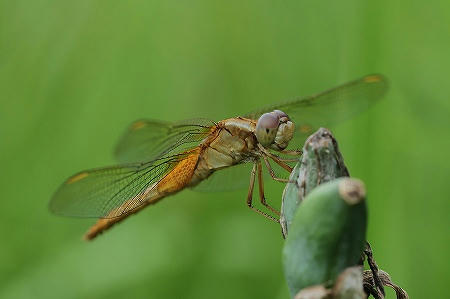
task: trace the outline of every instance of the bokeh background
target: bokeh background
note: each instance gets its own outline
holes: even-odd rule
[[[246,190],[227,193],[198,193],[187,190],[139,213],[91,243],[81,242],[81,236],[94,220],[62,218],[50,214],[46,206],[52,194],[65,178],[80,170],[114,163],[112,149],[127,125],[138,117],[174,120],[197,117],[221,118],[239,115],[260,106],[295,96],[314,93],[369,73],[384,73],[391,81],[390,93],[369,111],[333,129],[351,174],[364,180],[368,187],[370,216],[368,238],[372,244],[378,264],[414,298],[442,298],[448,287],[449,219],[449,181],[450,43],[449,4],[444,1],[290,1],[109,1],[1,0],[0,9],[0,298],[289,298],[281,267],[282,240],[279,227],[249,210],[245,204]],[[267,182],[267,195],[270,202],[280,205],[282,184]]]

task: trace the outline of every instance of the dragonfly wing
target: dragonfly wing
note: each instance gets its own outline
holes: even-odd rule
[[[388,83],[385,77],[376,74],[374,75],[369,75],[318,94],[310,96],[298,98],[278,104],[269,106],[251,113],[245,117],[257,120],[263,113],[270,112],[277,109],[287,113],[296,125],[295,144],[299,144],[305,140],[309,135],[320,127],[325,126],[330,126],[347,119],[365,110],[384,95],[388,88]]]
[[[213,121],[205,119],[194,119],[192,120],[186,120],[174,123],[166,122],[155,120],[140,120],[136,121],[130,125],[117,144],[115,151],[115,157],[121,163],[129,163],[152,160],[175,150],[178,150],[180,146],[189,143],[198,143],[204,139],[210,131],[211,126],[215,125]]]
[[[83,171],[71,177],[63,183],[54,195],[50,203],[50,210],[56,214],[66,216],[85,217],[108,218],[114,218],[130,212],[142,205],[153,193],[158,183],[162,180],[178,165],[186,159],[191,159],[194,154],[187,152],[165,156],[146,163],[138,163],[122,165]]]
[[[157,184],[165,177],[181,162],[189,157],[191,152],[209,133],[214,122],[202,119],[172,123],[149,120],[141,120],[132,124],[122,138],[116,149],[116,156],[123,164],[116,166],[95,169],[83,171],[73,176],[64,182],[54,195],[50,203],[50,208],[54,213],[67,216],[106,218],[114,218],[128,213],[142,205],[149,197]]]
[[[232,166],[215,171],[211,176],[201,182],[196,186],[192,188],[194,191],[203,192],[223,192],[241,190],[249,187],[249,180],[252,167],[252,163],[242,163],[237,165]]]

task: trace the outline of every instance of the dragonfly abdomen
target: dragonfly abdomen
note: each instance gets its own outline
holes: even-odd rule
[[[184,189],[191,181],[194,174],[199,156],[200,148],[193,151],[185,158],[176,164],[172,170],[163,178],[158,182],[150,186],[140,194],[126,201],[118,207],[110,212],[106,217],[97,221],[89,230],[84,237],[87,240],[92,240],[101,233],[127,217],[136,213],[148,205],[155,203],[169,195],[173,194]]]

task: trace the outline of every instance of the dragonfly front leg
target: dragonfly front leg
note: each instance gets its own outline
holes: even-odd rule
[[[298,157],[302,155],[303,153],[303,151],[301,150],[283,150],[279,152],[282,154],[293,156],[296,156],[298,158],[289,159],[282,158],[277,155],[274,155],[276,158],[283,162],[298,162],[299,158]]]
[[[280,161],[285,162],[298,162],[298,158],[300,156],[304,153],[300,150],[283,150],[278,152],[285,155],[293,156],[297,157],[297,158],[283,158],[278,155],[274,154],[271,155]]]
[[[278,223],[280,221],[276,219],[272,216],[254,207],[252,203],[253,199],[253,193],[255,181],[256,174],[257,168],[257,163],[254,163],[251,173],[250,180],[250,184],[248,192],[247,201],[247,206],[254,211],[263,216],[269,219]]]
[[[262,145],[258,143],[258,146],[261,151],[262,151],[265,162],[266,160],[266,156],[270,157],[272,160],[283,168],[290,173],[291,171],[292,173],[292,168],[281,160],[280,158],[273,154],[262,146]],[[268,168],[270,167],[271,170],[271,168],[269,165]],[[267,161],[266,164],[267,166]]]
[[[267,208],[279,216],[280,216],[280,212],[268,204],[266,201],[264,193],[264,188],[262,170],[262,165],[259,159],[257,163],[258,176],[258,180],[259,192],[260,202]]]
[[[287,149],[280,151],[280,153],[287,155],[297,156],[301,156],[303,154],[302,150],[285,150]]]
[[[272,156],[269,156],[272,160],[290,173],[291,173],[293,168],[286,164],[285,162],[293,162],[291,159],[291,161],[287,159],[281,159],[278,157],[274,155],[270,155]],[[298,161],[296,158],[294,161]]]
[[[285,179],[277,177],[267,157],[268,156],[262,155],[263,158],[266,166],[267,167],[270,174],[273,180],[281,182],[286,183],[290,182],[289,179]]]
[[[298,158],[292,159],[285,158],[281,158],[281,157],[277,155],[273,155],[273,157],[277,159],[278,161],[285,162],[298,162],[299,160]]]

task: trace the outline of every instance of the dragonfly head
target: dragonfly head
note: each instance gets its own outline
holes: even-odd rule
[[[265,147],[269,147],[276,150],[281,150],[285,149],[288,145],[289,141],[292,139],[295,128],[294,123],[292,122],[287,114],[279,110],[275,110],[271,112],[263,114],[258,120],[256,125],[255,134],[257,139],[259,143]]]

